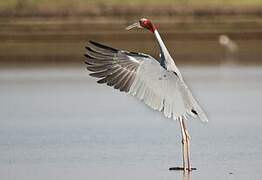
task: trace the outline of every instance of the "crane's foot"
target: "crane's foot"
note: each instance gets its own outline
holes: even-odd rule
[[[169,171],[174,170],[179,171],[180,170],[184,171],[184,168],[182,167],[172,167],[168,169],[171,170]],[[187,167],[186,169],[187,171],[190,170],[189,171],[197,170],[197,168],[192,168],[189,170]]]

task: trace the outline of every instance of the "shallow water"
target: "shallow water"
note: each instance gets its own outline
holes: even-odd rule
[[[260,112],[262,105],[262,67],[182,67],[181,70],[188,83],[209,115],[210,122],[206,124],[196,121],[187,122],[192,138],[192,163],[198,170],[186,176],[182,172],[168,171],[169,167],[181,165],[181,140],[179,127],[177,122],[166,119],[159,113],[151,110],[132,97],[107,87],[97,85],[93,79],[89,77],[84,67],[64,68],[1,69],[0,75],[0,176],[10,180],[19,179],[90,179],[94,180],[109,179],[152,179],[189,179],[193,180],[214,179],[248,179],[257,180],[262,178],[262,136],[261,132],[262,124]]]

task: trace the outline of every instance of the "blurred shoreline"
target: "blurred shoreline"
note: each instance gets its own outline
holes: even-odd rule
[[[77,0],[73,1],[67,0],[56,1],[52,2],[43,0],[34,2],[30,0],[19,0],[0,2],[0,49],[0,66],[5,67],[26,66],[26,67],[42,65],[51,66],[58,66],[62,65],[69,66],[80,65],[84,59],[85,48],[89,40],[97,41],[116,48],[139,52],[143,52],[151,55],[157,59],[159,58],[159,50],[152,34],[142,30],[125,31],[125,27],[136,20],[142,17],[146,17],[153,20],[160,32],[171,54],[177,63],[183,65],[218,65],[226,63],[226,51],[218,42],[218,38],[222,33],[228,36],[239,44],[239,51],[236,58],[236,65],[262,65],[262,2],[252,1],[198,1],[188,0],[178,1],[164,0],[161,2],[155,0],[151,0],[149,4],[144,1],[134,1],[133,4],[120,1],[115,0],[107,1],[102,0],[96,1],[89,1]]]
[[[133,18],[127,19],[123,18],[101,17],[92,18],[88,17],[76,18],[77,17],[65,18],[44,18],[30,17],[16,18],[1,18],[0,25],[1,26],[0,33],[0,64],[2,67],[25,66],[35,66],[47,64],[52,66],[69,65],[75,64],[80,65],[84,59],[85,47],[90,39],[107,45],[126,50],[146,53],[151,55],[158,59],[159,55],[159,49],[153,35],[143,30],[138,30],[126,31],[124,28],[139,18]],[[152,16],[148,18],[151,18],[158,28],[171,54],[177,63],[183,65],[217,65],[225,63],[226,50],[218,43],[218,37],[222,34],[226,34],[239,44],[239,51],[237,55],[237,65],[262,65],[262,18],[258,17],[236,16],[195,17],[190,16],[178,17],[160,17]]]

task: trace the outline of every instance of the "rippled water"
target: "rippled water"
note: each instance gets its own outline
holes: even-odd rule
[[[214,179],[248,179],[257,180],[262,178],[262,136],[261,132],[262,124],[260,111],[262,106],[262,67],[182,67],[181,70],[185,78],[208,113],[210,122],[206,124],[196,121],[187,122],[192,138],[192,163],[198,170],[189,175],[184,176],[182,172],[168,171],[169,167],[181,165],[181,140],[179,127],[177,122],[166,119],[160,114],[149,109],[132,97],[107,87],[99,85],[86,73],[84,67],[75,68],[4,69],[0,71],[0,176],[6,179],[90,179],[94,180],[109,179],[115,180],[120,179],[189,179],[193,180]]]

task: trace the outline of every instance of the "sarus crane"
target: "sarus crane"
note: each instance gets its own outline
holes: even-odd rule
[[[204,122],[208,121],[207,117],[205,113],[191,93],[174,61],[168,51],[162,40],[158,31],[151,21],[145,18],[143,18],[125,29],[129,30],[133,28],[145,28],[154,34],[160,49],[160,57],[159,61],[147,54],[128,51],[123,50],[110,47],[90,40],[89,46],[86,47],[87,51],[85,55],[86,57],[85,63],[87,64],[87,69],[91,71],[90,76],[99,78],[98,83],[107,85],[128,93],[137,98],[153,109],[163,113],[166,118],[171,118],[178,121],[181,129],[182,139],[183,167],[178,167],[170,168],[170,170],[179,170],[190,171],[196,169],[191,167],[190,160],[190,136],[185,121],[191,119],[199,119]]]

